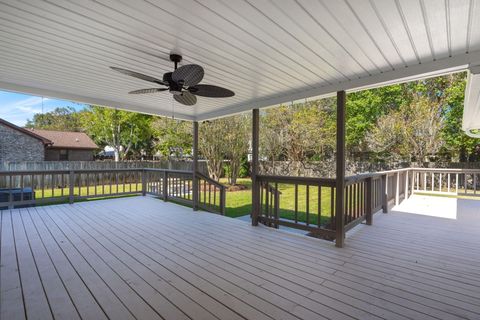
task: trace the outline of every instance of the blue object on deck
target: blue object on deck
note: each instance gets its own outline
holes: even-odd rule
[[[12,196],[13,202],[22,201],[22,191],[23,193],[23,201],[35,200],[35,193],[31,187],[27,187],[25,188],[12,188],[10,189],[6,188],[0,189],[0,203],[7,206],[0,206],[0,210],[8,209],[8,205],[10,194],[11,192]],[[34,206],[34,204],[27,204],[15,205],[14,203],[14,208],[23,208],[27,207]]]

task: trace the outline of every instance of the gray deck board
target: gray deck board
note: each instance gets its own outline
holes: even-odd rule
[[[202,212],[195,213],[187,208],[148,197],[134,197],[52,206],[1,211],[0,294],[0,319],[64,318],[101,319],[396,319],[480,319],[480,219],[469,206],[464,209],[457,220],[445,219],[398,212],[374,216],[374,226],[359,226],[348,235],[346,248],[340,250],[330,243],[263,227],[252,227],[243,221]]]

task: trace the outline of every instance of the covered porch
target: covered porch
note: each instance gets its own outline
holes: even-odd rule
[[[331,242],[264,227],[254,227],[243,221],[201,211],[194,213],[188,208],[147,196],[8,210],[1,211],[1,319],[66,319],[359,319],[476,319],[480,317],[480,267],[478,203],[472,200],[443,199],[457,203],[457,216],[453,219],[402,212],[402,206],[412,201],[422,202],[421,196],[415,195],[388,214],[376,214],[373,226],[360,225],[347,233],[348,246],[342,249],[335,247]]]
[[[1,319],[216,319],[480,319],[480,225],[478,201],[453,198],[430,198],[429,193],[448,197],[477,196],[479,170],[445,170],[412,168],[347,177],[345,172],[346,100],[349,92],[468,70],[469,74],[465,103],[473,120],[480,105],[480,4],[476,1],[284,1],[280,2],[240,1],[233,5],[225,1],[45,1],[39,2],[0,0],[0,55],[0,89],[193,121],[192,171],[137,169],[0,172],[1,193],[0,314]],[[337,95],[336,121],[335,179],[265,176],[259,171],[260,108]],[[252,113],[252,219],[250,223],[225,217],[225,186],[198,172],[198,130],[200,122],[248,111]],[[181,96],[192,93],[187,76],[173,80],[179,59],[181,53],[183,65],[194,64],[205,67],[205,83],[222,85],[236,92],[224,100],[200,98],[174,106]],[[289,221],[279,216],[283,199],[278,187],[284,183],[294,187],[294,204]],[[292,234],[265,226],[298,228],[336,242]],[[168,88],[143,89],[146,81],[164,86],[169,73],[171,78]],[[463,128],[471,135],[479,134],[477,120]],[[127,94],[139,90],[164,93],[140,96]],[[121,76],[115,69],[126,71],[136,78]],[[300,205],[305,207],[303,221],[298,217]],[[304,198],[298,198],[297,188],[305,189]],[[93,198],[113,198],[108,200],[79,202]],[[448,208],[455,215],[438,216]]]

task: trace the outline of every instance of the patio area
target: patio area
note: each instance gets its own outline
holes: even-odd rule
[[[136,197],[8,210],[1,212],[1,290],[0,319],[216,319],[480,319],[480,219],[477,215],[479,203],[472,200],[449,199],[456,203],[457,215],[452,219],[399,211],[411,202],[433,202],[431,198],[415,195],[387,214],[376,213],[373,226],[358,225],[347,233],[347,245],[342,249],[335,247],[333,243],[265,227],[253,227],[244,221],[199,211],[150,197]]]

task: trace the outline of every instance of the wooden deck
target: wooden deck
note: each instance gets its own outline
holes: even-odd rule
[[[147,197],[127,198],[2,211],[1,219],[0,319],[9,319],[329,319],[480,319],[480,210],[475,210],[480,203],[458,202],[459,211],[456,220],[396,212],[374,216],[374,226],[358,226],[348,235],[346,249],[337,249],[332,243],[262,227],[252,227],[246,222],[203,212],[193,213],[190,209]]]

